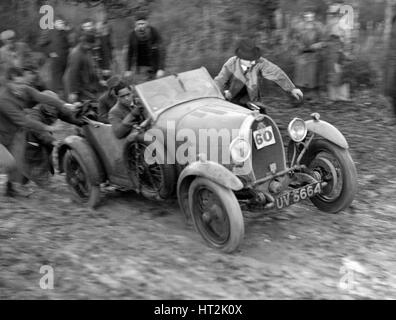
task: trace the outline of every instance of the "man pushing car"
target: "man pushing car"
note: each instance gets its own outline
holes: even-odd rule
[[[303,98],[303,94],[301,90],[297,88],[283,70],[276,65],[264,58],[260,48],[256,46],[252,40],[243,38],[240,42],[235,52],[235,56],[231,57],[223,66],[219,74],[215,77],[215,81],[227,100],[246,107],[246,103],[250,101],[254,102],[259,101],[259,77],[263,77],[266,79],[276,82],[284,91],[288,92],[299,101]]]

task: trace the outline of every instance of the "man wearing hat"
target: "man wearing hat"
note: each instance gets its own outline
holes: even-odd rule
[[[97,72],[96,73],[95,65],[92,54],[92,50],[96,40],[94,34],[86,33],[81,36],[79,43],[69,54],[67,67],[63,78],[66,96],[69,102],[73,103],[79,101],[96,99],[97,94],[100,92],[101,88]]]
[[[135,71],[135,76],[137,76],[136,83],[141,82],[164,76],[165,51],[161,37],[158,31],[153,27],[149,25],[146,11],[139,11],[136,17],[135,29],[129,34],[129,44],[126,63],[127,69],[125,76],[129,78],[132,74],[132,71]]]
[[[261,56],[261,51],[251,39],[242,39],[235,52],[236,55],[230,58],[223,66],[220,72],[214,79],[219,88],[224,92],[226,99],[234,103],[245,106],[248,101],[259,101],[259,76],[264,78],[275,82],[284,90],[289,93],[298,100],[302,99],[303,95],[300,89],[297,89],[293,83],[282,69]]]
[[[117,101],[117,97],[114,92],[114,88],[118,86],[122,79],[118,76],[114,76],[107,80],[107,86],[108,90],[99,98],[98,109],[98,120],[104,123],[109,123],[108,116],[108,114],[111,108],[115,105]]]

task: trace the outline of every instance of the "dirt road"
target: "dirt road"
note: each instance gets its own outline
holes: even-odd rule
[[[297,114],[306,119],[312,111],[320,112],[323,120],[328,120],[343,132],[350,144],[352,156],[358,169],[358,193],[352,207],[337,215],[331,215],[320,212],[307,201],[273,214],[257,219],[246,219],[245,241],[235,254],[224,254],[208,247],[192,226],[187,226],[176,202],[158,203],[143,199],[139,195],[108,190],[104,194],[103,206],[94,212],[69,202],[63,176],[56,175],[50,191],[38,190],[29,198],[0,198],[0,299],[80,299],[277,299],[313,299],[396,298],[396,138],[396,127],[388,122],[390,111],[375,94],[362,93],[354,103],[328,105],[312,103],[300,108],[292,108],[281,99],[271,100],[270,105],[280,110],[272,116],[278,123],[286,123]],[[40,269],[44,264],[54,269],[54,289],[46,290],[40,289]]]

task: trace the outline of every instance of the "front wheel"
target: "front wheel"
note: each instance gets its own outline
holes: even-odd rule
[[[73,150],[68,150],[65,155],[63,161],[63,165],[64,171],[66,175],[66,181],[70,191],[71,191],[73,200],[77,202],[85,205],[91,208],[96,208],[100,201],[100,186],[93,184],[90,180],[88,172],[80,156]]]
[[[242,213],[238,202],[232,190],[228,189],[213,182],[205,178],[196,178],[191,184],[189,191],[189,205],[195,227],[209,245],[228,253],[235,251],[243,240],[244,234],[244,223]]]
[[[323,211],[331,213],[337,213],[346,208],[351,204],[355,196],[357,189],[357,173],[355,165],[347,149],[344,149],[326,140],[319,139],[313,141],[309,147],[307,154],[302,162],[308,166],[315,174],[321,177],[321,180],[327,182],[321,193],[311,199],[312,203],[318,208]]]

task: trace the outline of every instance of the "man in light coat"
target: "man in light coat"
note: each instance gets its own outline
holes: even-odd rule
[[[260,48],[257,47],[251,39],[242,39],[235,52],[236,55],[230,58],[223,66],[220,72],[214,79],[219,88],[224,94],[226,99],[234,103],[244,106],[250,101],[260,101],[259,81],[259,77],[263,77],[266,79],[276,82],[284,91],[289,92],[292,96],[298,100],[303,99],[303,94],[299,88],[298,90],[283,70],[268,60],[262,57]]]

